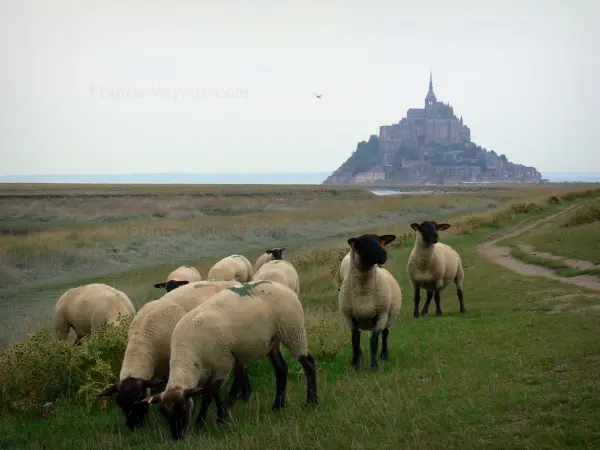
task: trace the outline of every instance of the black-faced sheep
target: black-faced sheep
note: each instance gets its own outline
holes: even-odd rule
[[[195,267],[181,266],[180,267],[171,272],[167,277],[166,282],[158,283],[154,284],[154,288],[165,288],[166,292],[170,292],[180,286],[197,281],[201,281],[202,279],[201,275]]]
[[[148,411],[148,405],[143,403],[134,403],[149,394],[149,389],[160,384],[162,378],[166,379],[169,373],[170,346],[171,336],[177,322],[187,313],[215,294],[227,288],[241,285],[234,281],[199,281],[188,284],[153,301],[145,304],[134,318],[129,328],[127,344],[118,382],[110,386],[97,396],[104,399],[116,393],[116,402],[124,413],[127,425],[132,431],[145,423]],[[242,400],[246,401],[250,396],[251,390],[246,369],[242,367],[235,375],[244,377],[242,388]]]
[[[116,324],[126,316],[135,315],[135,308],[126,294],[106,284],[93,283],[70,289],[61,296],[54,307],[54,327],[56,336],[60,340],[66,340],[71,327],[76,332],[75,344],[79,344],[82,337],[94,332],[97,328],[109,324]]]
[[[208,273],[207,278],[209,280],[235,280],[241,283],[251,281],[254,273],[252,266],[248,259],[241,255],[230,255],[215,263]]]
[[[177,324],[172,335],[169,379],[165,391],[143,400],[150,404],[160,404],[161,412],[168,419],[173,439],[180,439],[186,436],[195,406],[192,397],[202,394],[201,408],[196,421],[201,428],[205,423],[207,410],[212,401],[216,401],[218,422],[226,422],[227,406],[221,400],[219,389],[226,381],[234,368],[251,363],[267,355],[275,371],[276,381],[276,394],[272,409],[277,410],[284,407],[288,372],[288,368],[279,348],[282,342],[293,356],[298,359],[305,372],[307,380],[307,403],[318,403],[316,369],[314,357],[309,353],[303,307],[294,291],[279,283],[261,280],[225,289],[185,315]]]
[[[265,262],[253,276],[253,280],[268,280],[278,282],[287,286],[299,295],[300,288],[299,275],[291,262],[284,260],[274,260]]]
[[[456,285],[461,314],[465,312],[463,291],[464,273],[461,258],[453,248],[446,244],[439,242],[438,231],[447,230],[451,226],[446,223],[438,224],[434,221],[425,221],[420,224],[412,222],[411,227],[416,233],[415,243],[410,255],[407,267],[409,278],[414,291],[414,318],[419,318],[420,288],[427,290],[427,298],[420,315],[426,315],[432,296],[435,300],[436,306],[436,315],[442,315],[440,304],[441,297],[439,293],[453,281]]]
[[[258,271],[262,265],[270,261],[275,260],[283,260],[283,252],[286,248],[274,248],[272,249],[266,249],[265,252],[258,257],[255,263],[254,270],[254,274]]]
[[[351,365],[355,370],[359,370],[361,361],[360,338],[361,330],[372,330],[370,342],[371,354],[371,369],[375,371],[379,370],[379,365],[377,360],[378,340],[380,333],[382,338],[381,360],[388,360],[388,341],[389,329],[394,324],[401,307],[402,299],[401,289],[397,281],[387,269],[377,266],[385,264],[387,260],[387,253],[384,247],[395,239],[395,235],[388,235],[364,234],[356,238],[351,238],[347,241],[351,247],[350,262],[348,269],[341,286],[339,296],[339,307],[347,322],[352,332],[352,340],[353,354]]]

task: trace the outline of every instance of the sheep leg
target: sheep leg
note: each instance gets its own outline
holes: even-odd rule
[[[199,429],[203,428],[206,423],[206,418],[209,406],[215,398],[218,393],[221,383],[219,382],[215,382],[206,387],[202,395],[201,406],[200,411],[196,419],[197,424]]]
[[[241,387],[240,400],[247,402],[252,394],[252,390],[250,381],[248,373],[248,366],[243,366],[243,378],[241,378],[240,385]]]
[[[285,406],[285,397],[288,378],[288,366],[280,351],[279,345],[277,345],[269,352],[268,357],[274,369],[276,378],[276,394],[272,409],[275,410],[279,410]]]
[[[438,290],[437,289],[434,293],[434,298],[436,305],[436,316],[440,316],[442,315],[442,311],[440,305],[441,300],[440,291]]]
[[[389,360],[388,349],[388,341],[389,329],[387,328],[383,330],[382,331],[382,348],[380,356],[383,361],[385,361]]]
[[[304,369],[307,380],[307,403],[312,404],[319,404],[319,399],[317,393],[317,385],[316,366],[314,358],[309,352],[308,354],[299,358],[299,361]]]
[[[464,301],[463,292],[461,288],[457,288],[457,294],[460,305],[460,312],[465,314],[466,310],[464,306]]]
[[[81,343],[82,337],[78,336],[77,336],[74,342],[74,345],[81,345]]]
[[[427,294],[426,301],[421,312],[421,315],[427,315],[428,313],[428,309],[432,298],[434,294],[434,292],[432,291],[427,291]]]
[[[222,400],[220,396],[220,390],[218,387],[214,398],[215,400],[217,411],[217,423],[223,423],[227,422],[228,416],[228,409],[226,405]]]
[[[379,331],[375,328],[372,333],[370,338],[371,360],[371,369],[374,371],[379,371],[379,366],[378,362],[377,357],[379,338],[381,331]]]
[[[240,367],[235,367],[233,381],[226,400],[227,406],[228,408],[232,408],[239,397],[240,391],[243,390],[242,385],[242,380],[244,376],[243,370],[243,366],[238,366]]]
[[[413,314],[414,318],[418,318],[419,317],[419,313],[420,293],[420,287],[415,285],[414,290],[414,310]]]
[[[355,370],[360,370],[361,351],[360,346],[361,332],[358,326],[358,322],[354,319],[352,319],[352,342],[353,354],[352,358],[351,365]]]

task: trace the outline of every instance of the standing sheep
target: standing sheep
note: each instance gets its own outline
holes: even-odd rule
[[[212,280],[235,280],[241,283],[251,281],[254,273],[252,266],[248,259],[241,255],[231,255],[226,257],[215,263],[208,273],[207,279]]]
[[[345,255],[346,256],[342,259],[339,270],[340,279],[341,283],[347,275],[349,271],[350,265],[351,252],[350,252]],[[381,264],[377,266],[381,267]],[[338,288],[339,292],[340,288]]]
[[[309,354],[303,307],[296,294],[286,286],[276,282],[261,280],[225,289],[185,315],[177,324],[172,335],[169,379],[164,392],[140,401],[150,404],[160,404],[162,414],[168,418],[173,439],[181,439],[186,435],[194,409],[194,403],[191,397],[202,394],[201,408],[196,421],[199,427],[205,425],[207,410],[214,398],[219,422],[225,422],[228,408],[221,400],[219,390],[235,367],[249,364],[267,355],[275,371],[276,379],[276,394],[272,409],[277,410],[284,407],[288,373],[288,368],[279,346],[282,342],[293,356],[298,359],[304,370],[307,380],[307,403],[318,404],[316,368],[313,356]],[[234,387],[239,387],[234,379]]]
[[[352,332],[352,340],[353,354],[351,365],[355,370],[359,370],[361,357],[360,340],[361,330],[372,330],[370,342],[371,354],[371,368],[374,372],[379,370],[379,365],[377,360],[378,340],[380,333],[382,338],[381,360],[388,360],[388,342],[389,328],[393,325],[400,310],[402,301],[401,289],[397,281],[387,269],[377,266],[385,264],[387,260],[387,250],[383,247],[395,240],[396,235],[388,235],[364,234],[356,238],[351,238],[347,241],[351,247],[350,264],[339,293],[339,307],[347,322]]]
[[[118,382],[110,386],[97,396],[105,399],[116,393],[116,401],[124,413],[127,425],[132,431],[145,423],[148,411],[148,404],[136,404],[135,402],[150,394],[149,389],[163,382],[152,377],[167,378],[169,371],[170,345],[172,332],[179,320],[187,313],[215,294],[227,288],[240,285],[234,281],[199,281],[187,285],[144,305],[133,319],[128,332],[128,340]],[[246,369],[241,367],[234,375],[245,377],[242,386],[242,400],[245,401],[250,397],[251,389]],[[231,390],[233,394],[237,395],[237,390]]]
[[[275,260],[283,260],[283,252],[286,248],[274,248],[265,250],[265,253],[261,254],[257,259],[255,263],[254,270],[254,274],[258,271],[262,265],[270,261]]]
[[[59,340],[66,340],[71,327],[76,332],[75,344],[80,344],[81,338],[93,332],[99,327],[109,324],[116,324],[127,315],[135,315],[135,308],[126,294],[106,284],[93,283],[70,289],[61,296],[54,307],[54,322],[55,334]]]
[[[165,282],[154,284],[154,288],[165,288],[167,293],[175,289],[180,286],[193,282],[203,280],[198,270],[195,267],[181,266],[169,274]]]
[[[287,286],[299,295],[300,288],[299,277],[297,272],[293,265],[289,261],[283,260],[274,260],[264,263],[254,275],[253,280],[268,280],[278,282]]]
[[[419,318],[420,288],[427,290],[427,298],[420,315],[426,315],[432,297],[434,297],[436,305],[436,315],[441,316],[442,312],[440,306],[440,291],[454,281],[456,285],[461,314],[465,312],[463,293],[464,272],[460,256],[453,248],[439,241],[438,231],[447,230],[451,226],[446,223],[438,224],[434,221],[425,221],[420,224],[412,223],[411,228],[416,231],[415,243],[408,260],[407,270],[414,292],[414,318]]]

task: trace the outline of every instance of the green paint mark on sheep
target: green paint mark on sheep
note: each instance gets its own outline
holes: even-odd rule
[[[227,288],[231,291],[243,297],[244,296],[248,296],[252,297],[252,290],[257,286],[261,284],[270,283],[272,283],[270,281],[266,280],[262,280],[257,282],[247,283],[242,284],[242,286],[238,287],[233,287]]]

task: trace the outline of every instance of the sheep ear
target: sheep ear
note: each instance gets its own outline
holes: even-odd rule
[[[266,248],[265,253],[270,254],[272,254],[272,250],[271,249],[267,249]]]
[[[410,225],[413,230],[415,231],[419,231],[420,225],[417,223],[413,223]]]
[[[352,238],[348,239],[348,244],[354,249],[356,249],[358,244],[358,240],[355,238]]]
[[[191,388],[185,389],[183,395],[187,398],[200,395],[204,389],[204,388],[197,387],[195,388]]]
[[[282,252],[287,249],[285,248],[281,248],[280,251]]]
[[[118,387],[118,383],[115,383],[97,395],[98,398],[107,398],[109,397],[116,392],[117,392]]]
[[[439,225],[437,227],[439,231],[442,231],[447,229],[450,228],[451,225],[446,223],[441,223],[443,224],[437,224]]]
[[[396,239],[396,236],[392,234],[388,234],[390,235],[383,235],[379,237],[380,244],[383,246],[387,245],[392,242]]]
[[[156,288],[165,288],[166,284],[167,283],[162,282],[164,283],[160,283],[154,284],[155,289]]]
[[[187,280],[183,280],[179,281],[176,281],[176,284],[179,286],[185,285],[189,283],[189,281]]]

